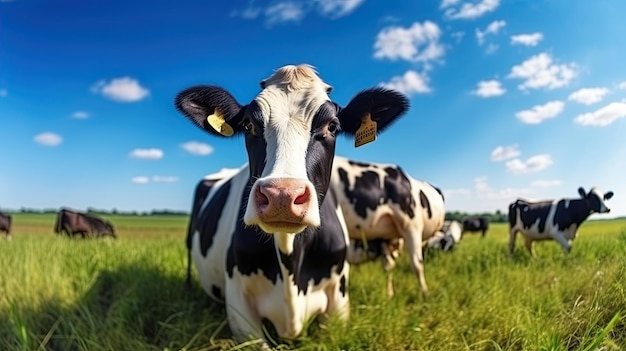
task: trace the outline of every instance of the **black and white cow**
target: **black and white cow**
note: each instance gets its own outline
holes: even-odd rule
[[[432,248],[437,248],[444,251],[450,251],[454,249],[455,245],[459,243],[462,237],[463,232],[463,228],[460,222],[454,220],[450,221],[445,221],[442,229],[436,233],[432,237],[428,239],[427,247]]]
[[[178,110],[201,128],[214,135],[243,134],[248,156],[248,165],[232,177],[214,184],[197,215],[206,219],[196,222],[191,241],[191,253],[202,287],[213,298],[225,301],[228,322],[236,340],[263,339],[262,320],[270,320],[280,337],[290,339],[300,334],[306,322],[314,316],[335,313],[345,320],[349,314],[348,279],[349,265],[346,261],[348,236],[343,216],[338,206],[337,197],[329,186],[337,136],[341,133],[354,135],[368,118],[376,122],[379,132],[408,109],[408,100],[401,93],[381,88],[368,89],[357,94],[343,109],[328,98],[331,87],[322,81],[309,65],[283,66],[261,84],[262,91],[249,103],[242,106],[223,88],[215,86],[196,86],[178,93],[175,104]]]
[[[475,232],[481,232],[481,237],[484,238],[489,228],[489,219],[484,216],[480,216],[476,217],[472,217],[464,219],[462,228],[464,233]]]
[[[426,240],[442,228],[445,214],[444,199],[440,190],[426,182],[414,179],[403,171],[398,165],[360,162],[337,156],[333,165],[336,175],[332,179],[332,186],[337,194],[348,228],[350,238],[356,241],[379,239],[401,239],[409,254],[411,266],[418,279],[423,293],[428,290],[424,274],[423,259],[423,246]],[[393,261],[392,257],[385,257],[385,262]]]
[[[585,220],[593,213],[608,213],[610,210],[604,202],[614,196],[612,191],[602,194],[598,188],[594,187],[587,193],[582,186],[577,190],[582,197],[540,201],[536,202],[519,199],[509,205],[509,251],[511,255],[514,251],[516,236],[518,232],[524,236],[525,246],[529,253],[533,255],[532,245],[533,241],[556,240],[567,254],[571,251],[571,241],[576,238],[578,229]]]

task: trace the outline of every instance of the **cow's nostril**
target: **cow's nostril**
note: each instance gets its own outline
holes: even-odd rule
[[[305,188],[303,193],[296,197],[294,201],[294,204],[297,205],[301,205],[307,203],[309,200],[309,196],[310,198],[309,192],[307,188]]]
[[[257,191],[255,193],[255,201],[258,206],[265,206],[269,205],[269,198],[264,194],[263,193],[261,187],[257,187]]]

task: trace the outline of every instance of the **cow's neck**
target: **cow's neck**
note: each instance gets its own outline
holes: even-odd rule
[[[279,263],[281,274],[283,281],[283,291],[285,295],[286,304],[285,307],[285,313],[292,316],[296,313],[295,308],[297,307],[298,285],[295,283],[298,272],[298,268],[293,265],[294,261],[288,258],[295,253],[294,249],[296,237],[296,234],[276,233],[278,234],[274,234],[274,242]]]
[[[570,200],[570,205],[572,209],[572,216],[573,222],[575,222],[577,226],[580,226],[582,222],[583,222],[590,216],[591,212],[588,203],[585,199],[576,199],[574,200]]]

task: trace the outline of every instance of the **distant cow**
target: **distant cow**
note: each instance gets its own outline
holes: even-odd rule
[[[515,241],[518,231],[523,235],[527,251],[533,256],[532,241],[551,240],[556,240],[567,254],[571,249],[571,241],[576,238],[578,229],[585,220],[593,213],[608,213],[610,210],[604,202],[614,196],[612,191],[603,194],[594,186],[587,194],[582,186],[577,190],[582,198],[548,200],[536,202],[519,199],[510,204],[508,213],[510,230],[509,247],[510,255],[514,252]]]
[[[464,233],[471,232],[482,232],[482,237],[485,237],[487,231],[489,227],[489,218],[482,216],[476,217],[467,218],[463,220],[462,228]]]
[[[442,230],[438,232],[428,240],[427,246],[430,248],[436,248],[440,249],[444,251],[450,251],[454,248],[456,244],[460,242],[462,235],[462,225],[458,221],[452,220],[454,221],[445,221]]]
[[[9,237],[11,233],[12,218],[11,215],[10,215],[0,212],[0,233],[4,233],[5,237]]]
[[[409,254],[411,266],[418,279],[423,293],[428,290],[424,274],[423,261],[423,243],[442,228],[445,214],[444,199],[440,190],[428,183],[412,178],[397,165],[359,162],[336,156],[333,165],[335,175],[331,180],[332,186],[335,190],[347,224],[350,238],[356,240],[387,239],[402,239]],[[392,260],[386,256],[385,261]]]
[[[109,222],[95,216],[88,214],[67,209],[61,209],[57,214],[54,230],[56,234],[64,233],[69,236],[72,237],[79,234],[84,238],[87,236],[94,236],[99,237],[108,236],[117,237],[113,225]]]
[[[331,87],[322,81],[311,67],[306,65],[294,66],[290,65],[278,69],[267,79],[261,82],[261,92],[249,103],[241,106],[230,93],[218,86],[196,86],[180,92],[175,99],[176,109],[202,129],[216,136],[243,135],[249,163],[229,179],[213,184],[192,223],[191,254],[201,285],[208,295],[225,303],[229,325],[235,340],[264,339],[263,320],[271,321],[279,337],[289,339],[297,337],[311,318],[332,313],[345,321],[349,314],[348,280],[349,266],[346,260],[348,238],[345,222],[337,201],[337,195],[329,187],[336,140],[340,134],[354,135],[359,144],[370,140],[406,111],[409,99],[397,92],[380,87],[361,91],[343,109],[329,98]]]

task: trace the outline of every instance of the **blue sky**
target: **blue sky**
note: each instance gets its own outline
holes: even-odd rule
[[[204,174],[242,165],[246,160],[242,138],[216,139],[195,128],[174,110],[173,97],[181,90],[194,84],[216,84],[225,87],[242,103],[248,103],[259,91],[258,83],[284,64],[308,63],[316,67],[321,77],[335,88],[330,96],[342,106],[361,89],[379,85],[394,87],[410,95],[411,110],[373,143],[357,149],[345,138],[338,143],[337,153],[354,159],[398,163],[415,178],[426,180],[444,190],[448,209],[472,212],[503,210],[517,197],[537,198],[576,197],[579,186],[613,190],[612,213],[593,218],[626,216],[626,92],[624,0],[573,1],[475,0],[405,1],[340,0],[214,1],[109,1],[105,2],[0,0],[0,209],[75,207],[144,211],[154,209],[190,210],[194,186]]]

